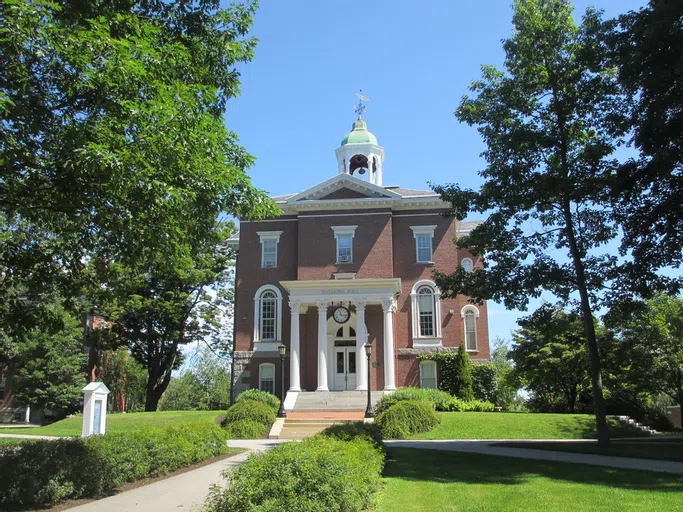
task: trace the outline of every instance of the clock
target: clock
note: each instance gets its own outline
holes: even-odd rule
[[[333,317],[337,323],[342,324],[347,322],[350,316],[350,311],[345,307],[341,306],[334,310]]]

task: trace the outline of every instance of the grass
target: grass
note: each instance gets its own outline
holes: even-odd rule
[[[664,438],[654,439],[628,440],[613,440],[608,448],[599,447],[596,442],[591,441],[585,442],[573,442],[569,443],[557,442],[526,443],[522,442],[496,443],[495,446],[499,446],[543,450],[603,455],[675,461],[683,462],[683,438],[670,439]]]
[[[660,473],[619,470],[603,467],[517,459],[453,452],[399,448],[391,448],[388,453],[382,487],[377,498],[377,512],[418,511],[422,512],[439,511],[477,512],[490,511],[553,511],[611,512],[679,510],[683,499],[683,476]]]
[[[161,427],[202,422],[212,422],[226,411],[165,411],[161,412],[132,413],[122,414],[107,414],[106,432],[113,433],[137,431],[144,430],[151,427]],[[22,428],[0,429],[0,433],[53,436],[80,436],[82,427],[82,416],[68,418],[43,427],[35,428]]]
[[[480,412],[441,412],[442,422],[435,430],[414,436],[411,439],[431,439],[435,440],[448,439],[588,439],[596,437],[595,416],[580,414],[544,414],[522,413]],[[636,437],[641,434],[633,428],[623,426],[619,421],[610,418],[609,421],[613,437]]]

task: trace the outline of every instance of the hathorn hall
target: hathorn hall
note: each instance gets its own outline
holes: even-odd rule
[[[287,409],[292,409],[303,396],[326,396],[332,410],[337,391],[367,391],[369,380],[372,391],[390,391],[400,386],[436,387],[439,377],[435,363],[417,355],[456,350],[463,343],[473,360],[489,360],[487,305],[472,305],[465,296],[444,300],[431,275],[435,269],[449,274],[461,266],[470,271],[477,263],[466,250],[458,249],[453,241],[475,225],[441,215],[448,207],[435,192],[384,185],[384,149],[359,116],[336,150],[337,169],[327,179],[300,192],[273,198],[281,210],[280,217],[256,221],[241,220],[239,235],[233,241],[238,246],[235,307],[234,396],[247,388],[259,388],[280,395],[282,363],[277,348],[283,343],[287,348],[284,370]],[[371,362],[368,366],[364,344],[372,343]]]

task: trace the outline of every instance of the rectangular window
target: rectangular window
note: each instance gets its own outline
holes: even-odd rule
[[[437,387],[436,364],[431,361],[425,361],[420,364],[420,387],[424,389],[436,389]]]
[[[420,336],[425,337],[434,337],[434,313],[433,294],[420,294],[418,297],[419,325],[420,329]]]
[[[352,243],[353,237],[349,234],[340,234],[336,236],[337,242],[337,263],[352,263]]]
[[[262,268],[275,268],[277,265],[277,240],[272,239],[268,239],[262,241]]]
[[[416,239],[417,253],[417,263],[428,263],[432,262],[432,235],[418,235],[414,238]]]
[[[474,312],[468,311],[465,315],[465,323],[466,345],[466,350],[477,351],[476,326],[476,318]]]
[[[259,389],[270,393],[275,395],[275,367],[269,364],[265,364],[260,366],[259,372],[260,374]]]

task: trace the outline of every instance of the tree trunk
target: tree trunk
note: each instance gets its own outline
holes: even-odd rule
[[[159,401],[169,384],[172,372],[172,361],[170,367],[161,369],[158,375],[154,375],[148,372],[148,380],[146,388],[145,412],[154,412],[157,410]],[[157,384],[162,376],[164,377],[161,383]]]
[[[580,296],[581,313],[589,355],[590,365],[590,372],[595,409],[599,446],[609,446],[610,442],[609,433],[606,417],[606,410],[603,393],[600,368],[600,358],[597,343],[593,316],[588,293],[583,265],[574,231],[574,224],[571,215],[571,207],[567,199],[563,206],[563,210],[566,227],[566,233],[576,275],[577,286]]]

